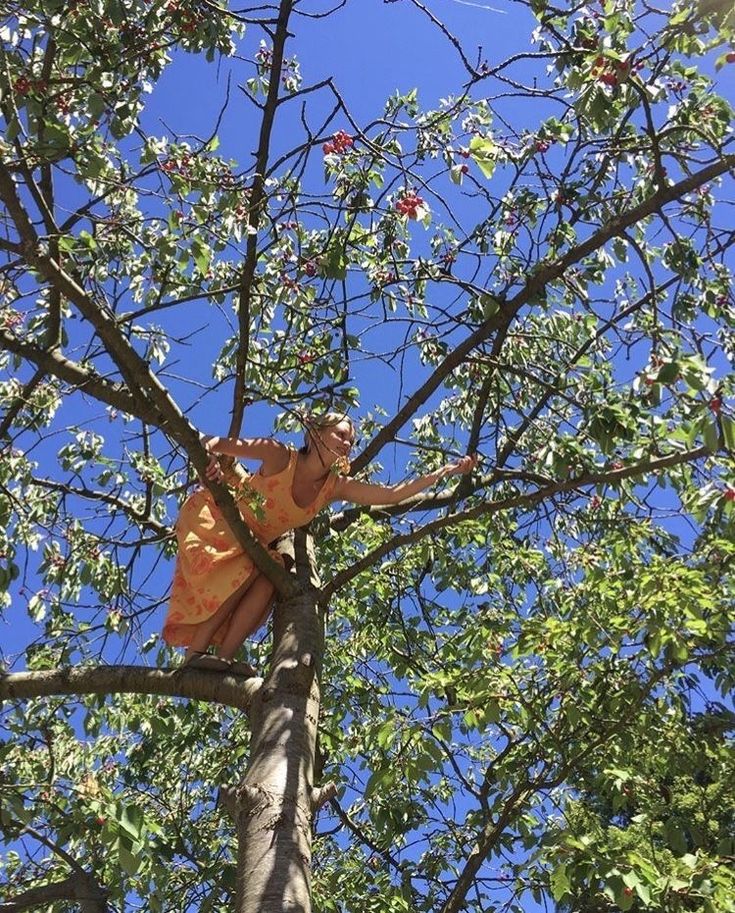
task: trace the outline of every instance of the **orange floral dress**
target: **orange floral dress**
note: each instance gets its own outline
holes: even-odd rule
[[[182,506],[175,528],[179,548],[168,611],[163,630],[163,638],[169,645],[188,646],[198,625],[210,618],[237,590],[247,590],[247,583],[259,573],[251,559],[238,544],[207,489],[199,488],[190,495]],[[281,472],[265,477],[258,473],[250,476],[240,483],[237,501],[243,519],[262,545],[266,546],[285,532],[308,523],[329,501],[336,484],[336,475],[330,474],[316,498],[308,507],[302,508],[293,501],[292,488],[298,453],[291,449],[288,465]],[[227,633],[226,622],[216,632],[212,642],[220,643]],[[273,550],[268,550],[272,557],[282,563],[282,557]]]

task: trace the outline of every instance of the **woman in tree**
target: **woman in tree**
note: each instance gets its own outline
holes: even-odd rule
[[[341,500],[363,505],[392,505],[418,493],[447,476],[468,473],[476,464],[476,457],[466,457],[416,479],[389,486],[362,483],[346,477],[355,432],[351,421],[340,413],[310,416],[303,447],[298,451],[275,440],[263,438],[246,439],[204,438],[204,445],[212,455],[206,474],[211,479],[223,477],[216,454],[260,460],[261,466],[255,475],[239,477],[232,469],[226,479],[238,488],[237,501],[244,520],[264,547],[288,530],[307,524],[328,502]],[[168,614],[162,631],[168,644],[188,647],[183,666],[253,675],[254,671],[250,665],[232,660],[246,638],[261,626],[268,616],[275,588],[240,547],[205,487],[194,491],[183,505],[175,527],[179,549]],[[212,645],[217,646],[217,655],[206,652]],[[276,552],[270,551],[275,560],[282,560]]]

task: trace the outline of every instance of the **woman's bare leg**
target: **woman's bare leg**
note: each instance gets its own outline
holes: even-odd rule
[[[185,654],[187,658],[193,653],[199,652],[200,653],[206,652],[216,631],[227,619],[232,613],[236,604],[232,598],[223,603],[215,614],[205,621],[196,626],[195,632]]]
[[[214,635],[219,628],[233,613],[257,578],[254,576],[230,596],[210,618],[196,626],[196,629],[185,655],[186,657],[195,652],[205,652],[210,645]]]
[[[268,616],[274,591],[274,587],[270,580],[259,574],[255,579],[231,614],[227,635],[218,649],[218,655],[228,660],[234,656],[248,636],[258,629]]]

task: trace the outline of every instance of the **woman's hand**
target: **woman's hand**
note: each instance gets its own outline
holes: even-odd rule
[[[476,468],[480,457],[476,453],[472,455],[467,455],[452,463],[446,464],[443,470],[445,476],[462,475],[468,474]]]
[[[222,480],[223,474],[219,459],[217,455],[211,454],[205,473],[207,480],[214,481],[220,482]]]
[[[223,475],[218,456],[212,450],[211,445],[213,441],[218,439],[207,436],[201,434],[200,438],[202,445],[209,455],[209,460],[205,472],[206,480],[221,482]],[[200,475],[200,481],[204,481]]]

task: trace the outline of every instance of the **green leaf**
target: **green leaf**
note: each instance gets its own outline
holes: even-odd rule
[[[132,876],[136,874],[140,866],[141,859],[139,854],[134,854],[123,845],[122,841],[118,841],[118,855],[120,866],[126,873]]]
[[[551,889],[554,900],[558,902],[570,891],[570,883],[566,864],[562,864],[551,873]]]
[[[453,183],[460,185],[462,184],[464,173],[463,169],[463,165],[455,165],[450,168],[450,177]]]
[[[659,370],[657,379],[664,384],[669,384],[675,382],[680,373],[680,367],[677,361],[672,361],[664,364]]]
[[[664,836],[669,846],[676,855],[681,856],[686,853],[687,849],[686,838],[684,832],[678,822],[672,818],[668,818],[664,825]]]
[[[712,421],[706,421],[703,428],[703,442],[705,446],[710,453],[716,453],[719,448],[719,438],[718,429],[716,423]]]
[[[212,253],[211,248],[198,238],[195,238],[192,243],[191,252],[199,273],[206,274],[209,268]]]
[[[325,278],[332,279],[345,279],[347,270],[348,260],[344,245],[340,241],[332,244],[322,259],[321,266],[321,271]]]
[[[721,422],[725,447],[732,452],[735,452],[735,421],[728,416],[723,415],[721,418]]]
[[[470,155],[476,163],[485,177],[489,179],[493,176],[497,160],[500,150],[496,143],[492,140],[485,137],[476,136],[471,139],[469,146]]]
[[[144,816],[140,809],[133,805],[127,805],[122,808],[119,822],[122,829],[135,839],[139,839],[142,830],[144,826]]]

